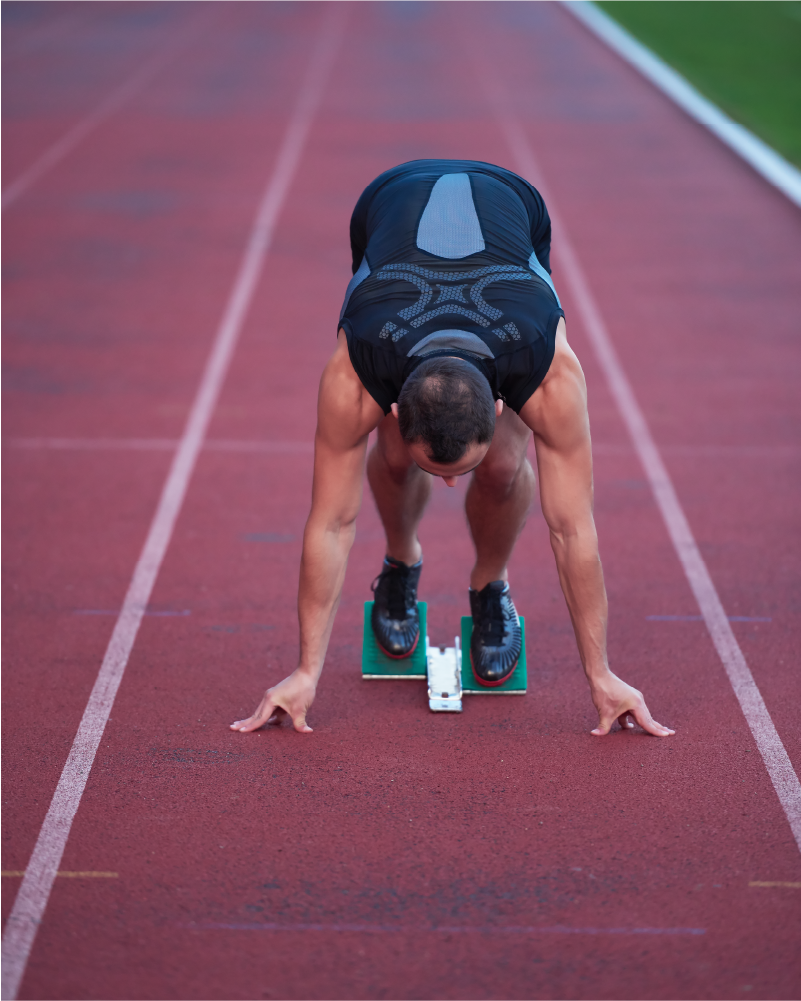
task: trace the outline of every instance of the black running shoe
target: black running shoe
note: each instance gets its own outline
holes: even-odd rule
[[[417,590],[422,564],[422,559],[412,566],[386,557],[382,572],[373,583],[374,601],[371,618],[371,625],[378,644],[382,651],[394,660],[410,656],[415,649],[419,638],[419,617],[417,603]]]
[[[508,582],[492,581],[480,591],[469,590],[473,623],[471,645],[471,663],[474,675],[479,683],[485,686],[499,686],[508,679],[516,667],[522,648],[522,637],[517,612],[509,594]]]

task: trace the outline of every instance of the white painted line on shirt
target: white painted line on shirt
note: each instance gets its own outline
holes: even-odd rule
[[[190,28],[182,28],[179,42],[163,48],[120,86],[114,90],[87,115],[47,149],[3,191],[1,207],[4,211],[17,201],[25,192],[52,168],[61,161],[93,131],[122,107],[148,84],[156,73],[190,43],[208,23],[210,15],[216,13],[211,9]]]
[[[672,542],[714,644],[762,757],[797,843],[801,851],[801,785],[735,637],[728,618],[694,537],[668,472],[609,335],[601,313],[568,235],[565,223],[547,186],[523,128],[508,112],[509,102],[503,100],[496,83],[488,77],[488,86],[499,125],[505,136],[519,172],[537,186],[545,199],[555,232],[554,250],[587,334],[650,485]]]
[[[343,32],[348,5],[336,3],[328,5],[300,93],[264,194],[192,408],[101,667],[69,755],[60,778],[6,926],[2,947],[2,997],[8,1001],[16,997],[80,801],[105,727],[182,504],[194,467],[272,238],[277,219],[296,169]]]
[[[773,149],[742,125],[732,120],[713,103],[703,96],[684,78],[593,3],[586,0],[563,0],[564,6],[591,31],[619,55],[633,66],[693,118],[708,129],[746,161],[770,183],[780,190],[796,205],[801,207],[801,172]]]

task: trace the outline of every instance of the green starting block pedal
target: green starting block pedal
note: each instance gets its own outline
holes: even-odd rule
[[[371,625],[372,601],[367,601],[364,608],[364,621],[362,671],[362,679],[413,680],[425,680],[427,676],[426,649],[427,641],[427,602],[418,602],[418,609],[420,624],[420,638],[414,651],[408,658],[396,659],[387,656],[378,646]]]
[[[472,632],[472,616],[463,616],[461,620],[461,627],[462,675],[461,679],[463,695],[525,695],[527,691],[527,671],[524,618],[520,615],[519,620],[522,637],[522,644],[521,653],[516,667],[513,673],[502,685],[490,687],[482,686],[476,679],[473,673],[470,658],[470,647]]]
[[[461,638],[455,637],[454,647],[431,647],[427,634],[427,606],[425,602],[418,602],[421,640],[409,658],[394,659],[386,655],[377,645],[370,622],[373,602],[365,602],[362,673],[363,679],[412,680],[428,680],[429,708],[435,712],[462,712],[462,695],[525,695],[527,690],[527,670],[525,644],[525,623],[523,617],[519,618],[522,635],[521,655],[513,673],[502,685],[489,687],[480,685],[473,674],[470,659],[470,646],[472,631],[472,619],[469,615],[461,618]]]

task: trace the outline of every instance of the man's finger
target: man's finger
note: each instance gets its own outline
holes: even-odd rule
[[[306,711],[304,710],[293,719],[293,725],[298,732],[309,733],[313,732],[312,728],[307,725],[306,720]]]
[[[244,733],[251,732],[263,726],[267,721],[258,714],[257,714],[245,721],[241,721],[235,725],[235,729],[236,729]]]
[[[618,717],[618,722],[621,728],[625,730],[634,728],[634,721],[631,713],[627,711]]]
[[[591,731],[591,734],[597,736],[603,736],[608,734],[615,720],[615,717],[607,718],[602,717],[597,728]]]
[[[670,729],[655,721],[650,715],[647,710],[635,711],[634,715],[637,722],[643,730],[652,735],[656,736],[665,737],[675,734],[675,731]]]
[[[254,715],[246,720],[237,721],[231,725],[231,729],[237,730],[240,732],[250,732],[264,725],[269,719],[275,708],[270,700],[265,700]]]

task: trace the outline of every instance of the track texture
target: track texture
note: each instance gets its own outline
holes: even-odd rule
[[[587,373],[596,461],[596,513],[609,593],[612,667],[644,692],[655,717],[679,731],[667,741],[628,732],[592,739],[594,720],[541,516],[534,510],[509,570],[516,604],[528,623],[529,696],[472,700],[459,718],[428,715],[422,685],[360,681],[361,607],[383,555],[381,526],[367,496],[308,738],[285,728],[243,737],[227,724],[252,712],[260,692],[295,666],[297,562],[309,494],[316,379],[334,344],[335,322],[349,271],[347,224],[355,198],[376,173],[412,157],[471,157],[514,167],[471,59],[471,45],[492,65],[536,153],[586,271],[747,659],[796,771],[801,770],[799,648],[799,218],[796,210],[552,3],[357,3],[288,197],[216,413],[73,827],[60,870],[118,873],[113,877],[57,878],[19,995],[26,998],[797,998],[800,892],[801,875],[801,857],[678,563],[608,390],[559,278],[570,338]],[[13,179],[166,44],[177,50],[146,84],[9,208],[5,221],[5,871],[25,869],[79,722],[146,533],[325,10],[308,4],[74,4],[5,4],[5,182]],[[422,532],[432,641],[450,642],[466,609],[470,546],[458,491],[437,486]],[[5,916],[19,879],[6,876]]]

